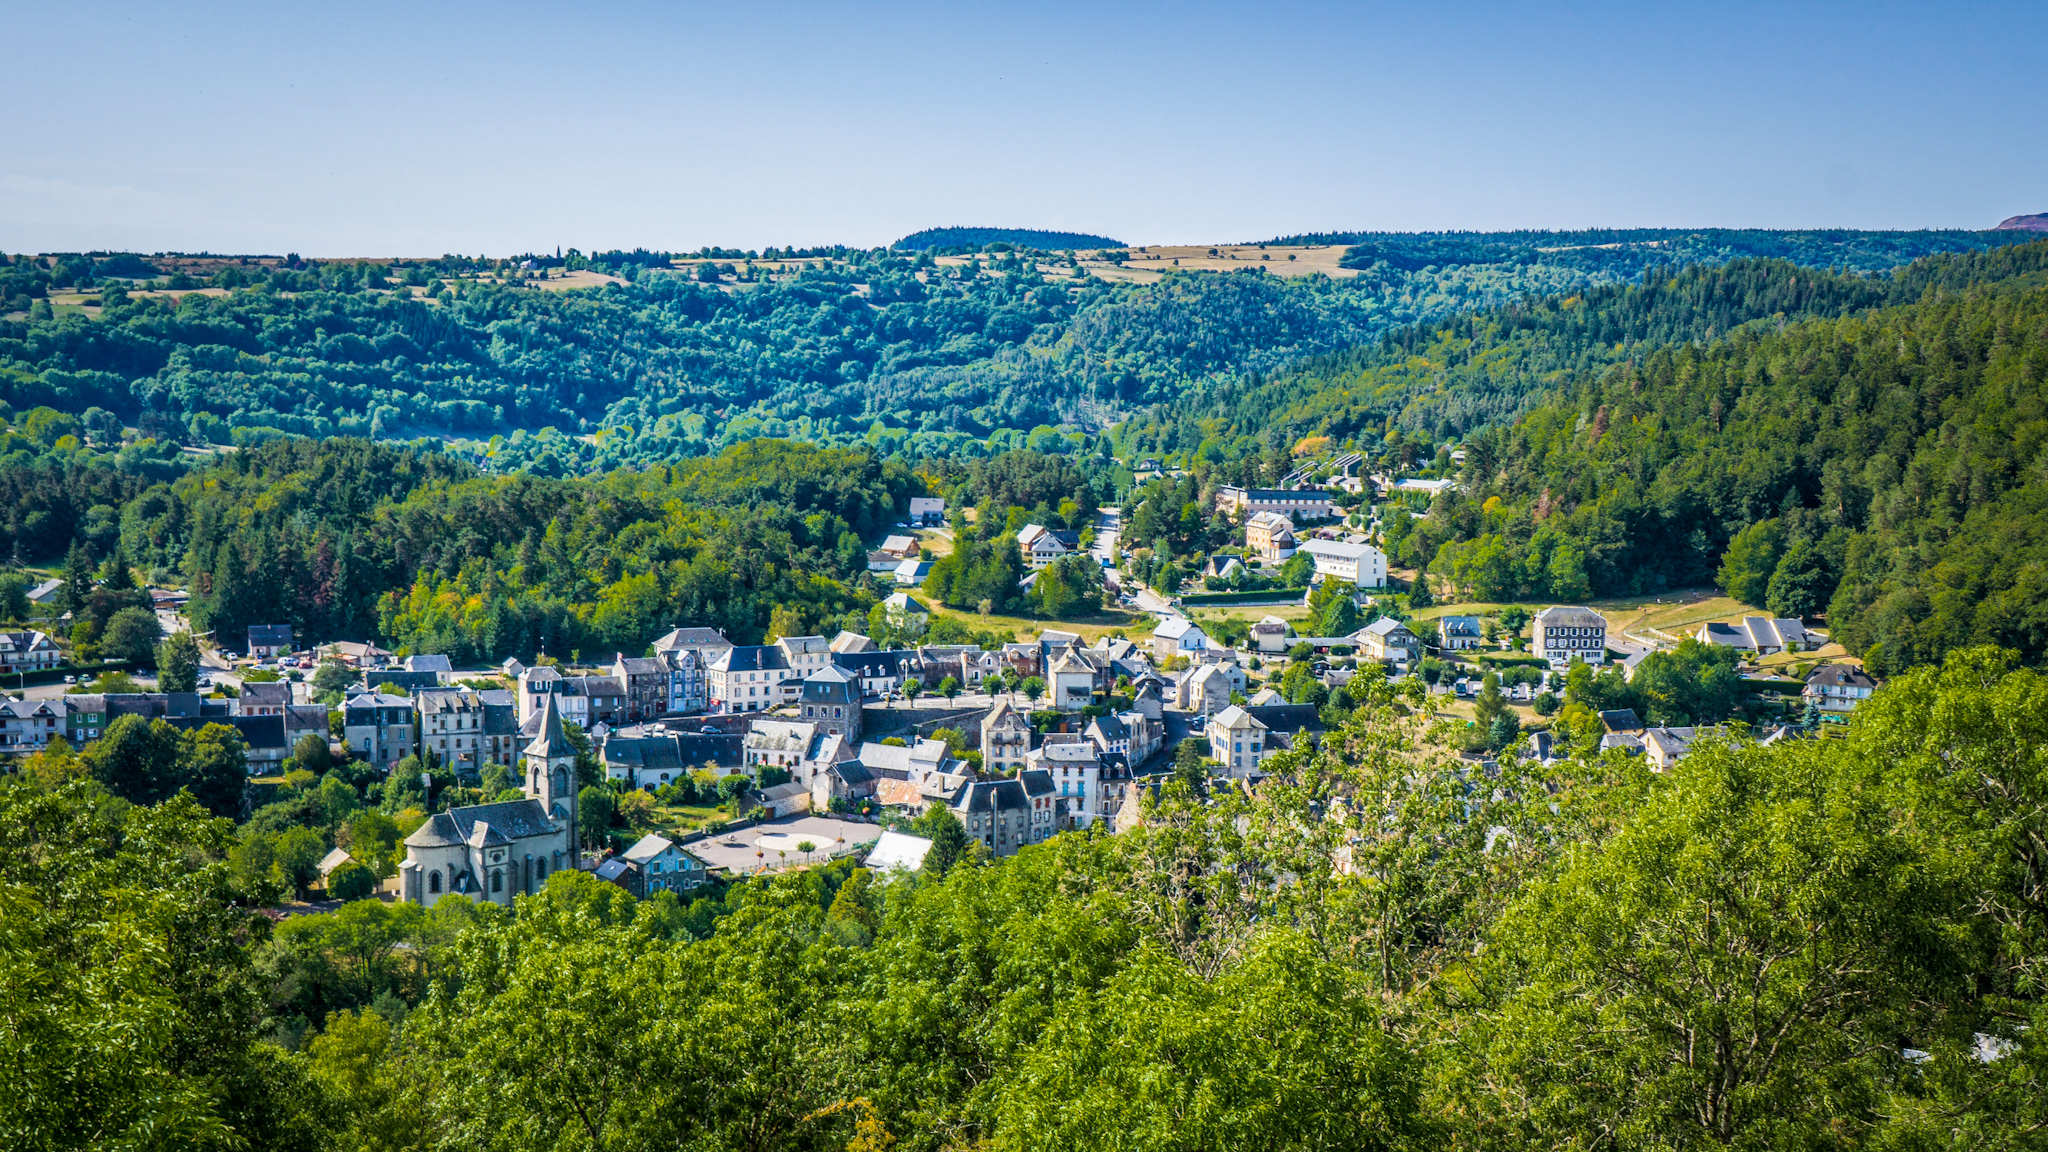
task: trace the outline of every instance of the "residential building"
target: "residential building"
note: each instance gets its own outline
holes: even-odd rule
[[[16,700],[0,698],[0,754],[19,754],[40,751],[52,740],[63,737],[68,730],[67,710],[62,700]]]
[[[832,654],[833,664],[856,678],[864,698],[879,698],[898,689],[909,676],[904,666],[906,658],[914,654],[903,650],[871,650],[837,652]]]
[[[1070,531],[1050,529],[1038,524],[1029,524],[1018,532],[1018,543],[1027,569],[1031,571],[1041,570],[1060,558],[1072,553],[1078,547],[1078,534]]]
[[[808,811],[811,805],[811,793],[808,786],[793,781],[757,790],[755,794],[755,801],[769,812],[769,818],[781,818]]]
[[[1211,716],[1204,730],[1210,745],[1210,758],[1223,764],[1225,774],[1236,780],[1255,774],[1264,755],[1265,725],[1254,717],[1245,707],[1232,705]]]
[[[1484,621],[1478,616],[1462,615],[1452,616],[1448,615],[1438,618],[1438,648],[1443,651],[1452,651],[1476,649],[1482,644],[1484,637]]]
[[[1317,580],[1336,579],[1359,587],[1376,588],[1385,587],[1387,572],[1386,556],[1380,550],[1368,544],[1316,539],[1301,542],[1298,551],[1312,557]]]
[[[418,692],[412,697],[418,714],[420,746],[432,750],[442,763],[452,768],[460,779],[477,780],[485,763],[510,763],[510,759],[493,757],[492,741],[486,730],[486,710],[480,694],[474,690],[448,688]]]
[[[1042,772],[1027,770],[1015,778],[967,783],[953,798],[950,805],[971,839],[980,841],[995,857],[1013,856],[1021,847],[1042,842],[1059,830],[1060,812],[1052,781]]]
[[[635,865],[642,878],[642,896],[658,891],[690,892],[708,880],[708,872],[703,862],[672,840],[659,834],[650,833],[626,850],[620,857]]]
[[[443,683],[452,671],[452,662],[448,656],[441,654],[417,654],[405,658],[404,667],[407,671],[434,673]]]
[[[984,771],[994,774],[1008,775],[1024,768],[1031,743],[1032,729],[1028,718],[1006,698],[997,701],[983,719],[981,726],[981,747]]]
[[[1249,627],[1249,642],[1252,649],[1262,653],[1280,653],[1288,650],[1291,628],[1285,620],[1277,616],[1269,614]]]
[[[861,687],[857,678],[838,666],[829,664],[804,679],[800,684],[798,699],[799,715],[805,721],[813,723],[827,733],[842,736],[851,744],[858,744],[862,734]]]
[[[864,635],[847,630],[842,630],[832,638],[829,648],[834,655],[873,651],[878,647],[872,639]],[[898,592],[889,598],[894,601],[896,595],[905,595]],[[910,601],[906,594],[905,601]]]
[[[919,619],[929,620],[931,613],[929,608],[905,592],[899,591],[892,594],[882,601],[884,612],[891,626],[901,629],[910,626]],[[848,650],[835,646],[832,651],[836,652]]]
[[[1210,556],[1205,562],[1202,573],[1204,580],[1227,580],[1244,572],[1244,565],[1237,556],[1219,553]]]
[[[886,878],[894,874],[913,873],[920,870],[933,842],[929,839],[894,831],[884,831],[862,863],[864,867],[879,876]]]
[[[543,700],[538,736],[523,749],[522,784],[526,799],[451,809],[432,816],[405,840],[407,857],[400,869],[401,899],[428,907],[449,892],[510,907],[515,895],[539,891],[551,873],[578,866],[576,749],[566,740],[557,699],[551,694]]]
[[[1831,664],[1815,669],[1807,679],[1801,695],[1823,711],[1840,713],[1852,711],[1864,700],[1869,698],[1877,686],[1875,680],[1860,668],[1845,664]]]
[[[917,559],[922,551],[915,537],[907,535],[889,535],[883,542],[878,551],[892,557],[899,562],[906,559]]]
[[[325,656],[335,660],[352,669],[373,669],[382,667],[393,659],[394,654],[372,643],[347,641],[336,641],[322,647]]]
[[[349,697],[343,705],[344,723],[344,739],[354,757],[385,770],[414,753],[416,746],[414,727],[415,711],[411,698],[372,692],[364,692]]]
[[[909,502],[908,518],[911,523],[920,526],[942,526],[945,520],[946,504],[945,499],[934,497],[912,497]]]
[[[1567,664],[1575,658],[1593,666],[1604,663],[1607,625],[1604,618],[1589,608],[1573,606],[1554,606],[1537,613],[1533,620],[1531,652],[1555,665]]]
[[[29,590],[27,594],[31,603],[41,605],[54,604],[65,586],[65,581],[58,578],[51,578],[38,583]]]
[[[231,702],[231,714],[245,716],[282,716],[292,701],[292,683],[285,681],[262,682],[246,681],[242,684],[239,697]]]
[[[1224,486],[1217,489],[1216,506],[1218,510],[1234,513],[1246,518],[1262,512],[1273,512],[1287,517],[1293,522],[1328,519],[1332,514],[1330,495],[1326,489],[1271,489]]]
[[[667,661],[658,657],[628,657],[618,653],[609,671],[612,678],[622,685],[624,698],[621,720],[627,724],[653,719],[669,712],[673,694],[671,671]]]
[[[245,654],[253,659],[267,659],[294,651],[293,631],[290,625],[252,625],[247,628]]]
[[[634,787],[649,791],[704,770],[719,776],[745,773],[744,733],[687,733],[664,730],[632,729],[605,733],[597,746],[608,779],[629,781]]]
[[[556,703],[565,722],[572,722],[586,730],[599,723],[616,724],[624,719],[625,689],[621,682],[609,676],[564,676],[555,681],[551,697]]]
[[[1640,736],[1643,752],[1656,770],[1661,771],[1674,766],[1686,755],[1695,739],[1698,729],[1691,727],[1658,727],[1646,729]]]
[[[1356,635],[1360,644],[1360,655],[1367,659],[1404,665],[1419,659],[1420,642],[1413,632],[1398,620],[1391,617],[1382,617],[1362,627]]]
[[[925,581],[933,566],[932,562],[913,557],[899,562],[893,570],[893,582],[900,587],[917,587]]]
[[[757,712],[772,709],[783,701],[783,682],[790,680],[792,672],[781,648],[771,646],[737,646],[727,650],[714,659],[707,671],[709,709],[718,712]]]
[[[1273,511],[1258,511],[1245,522],[1245,543],[1247,551],[1269,562],[1279,562],[1290,558],[1298,548],[1293,523],[1284,513]]]
[[[1086,827],[1102,817],[1104,809],[1101,787],[1099,750],[1097,745],[1085,736],[1067,733],[1048,733],[1043,743],[1028,754],[1026,773],[1042,773],[1053,785],[1073,827]]]
[[[0,674],[29,673],[57,667],[63,662],[59,648],[43,631],[0,631]]]
[[[856,757],[856,744],[843,734],[830,732],[817,723],[805,721],[753,719],[743,740],[747,773],[758,782],[765,768],[778,768],[788,772],[791,779],[807,793],[815,786],[820,776],[834,764]]]
[[[76,694],[63,696],[66,715],[65,740],[75,748],[100,738],[110,720],[107,696],[95,694]]]
[[[1050,701],[1055,708],[1067,711],[1078,711],[1088,706],[1092,701],[1095,690],[1096,670],[1073,649],[1063,649],[1053,660],[1045,677]]]
[[[800,681],[832,665],[832,653],[827,639],[821,636],[787,636],[774,641],[775,645],[782,653],[792,681]],[[792,700],[795,686],[791,685]]]
[[[1128,756],[1130,751],[1131,733],[1121,714],[1094,717],[1083,730],[1083,735],[1094,743],[1099,753],[1115,753]]]
[[[668,662],[671,679],[669,712],[686,714],[706,711],[709,706],[707,670],[716,657],[735,646],[716,629],[689,627],[673,629],[654,643],[653,651]]]
[[[1230,706],[1231,680],[1227,671],[1219,665],[1205,664],[1189,670],[1183,674],[1177,686],[1176,700],[1179,710],[1212,716]]]
[[[1636,712],[1631,708],[1606,710],[1601,711],[1597,714],[1605,732],[1611,734],[1640,735],[1645,729],[1645,725]]]
[[[1702,624],[1695,634],[1695,639],[1703,643],[1729,647],[1759,655],[1768,655],[1783,651],[1799,651],[1818,646],[1815,634],[1809,633],[1800,620],[1783,618],[1777,619],[1751,616],[1742,618],[1737,624],[1710,622]]]
[[[1152,635],[1154,654],[1160,658],[1196,653],[1204,650],[1208,644],[1208,638],[1201,628],[1185,616],[1174,615],[1165,617],[1155,628]]]

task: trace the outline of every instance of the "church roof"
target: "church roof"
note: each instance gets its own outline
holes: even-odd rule
[[[408,846],[422,848],[459,846],[467,843],[482,830],[486,842],[554,834],[555,830],[553,822],[537,800],[522,800],[456,808],[435,815],[404,840]]]
[[[548,758],[575,756],[575,749],[566,739],[553,694],[547,694],[543,698],[539,736],[523,750],[526,755]]]

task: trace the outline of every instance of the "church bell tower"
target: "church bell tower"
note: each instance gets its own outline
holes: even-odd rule
[[[570,863],[576,863],[578,835],[576,829],[578,787],[575,749],[566,739],[554,693],[542,696],[542,713],[539,735],[523,749],[524,767],[523,789],[528,797],[539,803],[551,818],[565,823],[570,831]]]

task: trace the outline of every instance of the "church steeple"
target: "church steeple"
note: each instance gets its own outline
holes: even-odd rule
[[[527,796],[536,801],[554,818],[566,821],[573,831],[576,821],[577,793],[576,748],[567,740],[553,692],[542,696],[542,713],[539,734],[524,748],[525,774],[523,789]]]

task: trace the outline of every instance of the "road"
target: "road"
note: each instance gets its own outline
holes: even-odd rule
[[[1120,509],[1115,507],[1103,507],[1098,510],[1095,521],[1095,537],[1089,551],[1100,562],[1107,561],[1109,566],[1115,566],[1119,558],[1120,530]]]

